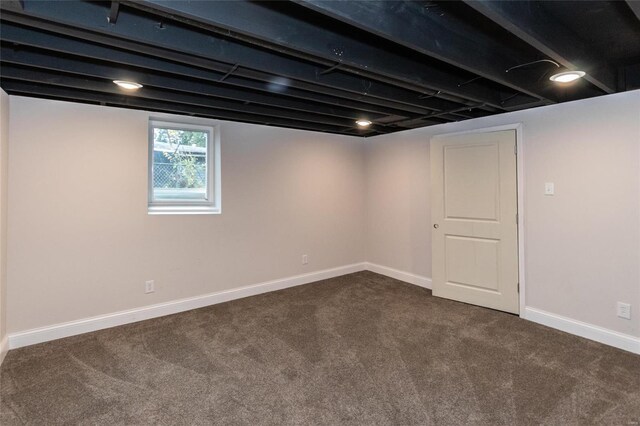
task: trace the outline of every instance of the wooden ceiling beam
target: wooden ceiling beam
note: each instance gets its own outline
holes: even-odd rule
[[[557,102],[556,95],[551,85],[532,80],[526,75],[505,72],[512,66],[531,61],[536,58],[527,56],[506,44],[479,31],[471,24],[440,7],[426,7],[422,2],[408,1],[383,1],[379,0],[351,1],[293,0],[302,6],[416,51],[420,53],[473,73],[481,77],[550,103]]]
[[[283,2],[254,2],[246,0],[211,2],[188,2],[177,0],[145,0],[123,2],[130,6],[147,12],[208,30],[260,48],[278,52],[312,62],[322,61],[327,63],[327,68],[340,64],[338,70],[418,91],[440,91],[439,98],[448,95],[478,103],[483,103],[500,109],[499,94],[493,89],[479,82],[460,87],[459,83],[470,79],[467,72],[453,68],[445,69],[429,63],[423,59],[401,54],[395,49],[387,49],[362,39],[358,34],[351,34],[340,31],[329,31],[325,26],[295,11],[295,4]],[[326,73],[322,76],[330,76],[336,73]]]
[[[583,42],[561,23],[556,22],[553,16],[545,11],[542,2],[527,1],[462,0],[469,6],[560,64],[570,70],[580,70],[586,72],[585,79],[606,93],[616,93],[616,75],[615,71],[593,54]]]

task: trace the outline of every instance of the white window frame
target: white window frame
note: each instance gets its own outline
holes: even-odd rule
[[[221,214],[221,177],[220,148],[219,125],[211,125],[195,124],[184,121],[169,121],[150,119],[148,127],[148,214]],[[154,128],[161,128],[177,130],[208,132],[207,143],[207,177],[206,200],[155,200],[154,195],[153,173],[154,161]]]

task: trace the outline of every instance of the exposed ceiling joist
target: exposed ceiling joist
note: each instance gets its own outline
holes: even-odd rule
[[[2,22],[2,40],[12,44],[16,53],[20,52],[20,46],[30,46],[53,52],[74,55],[93,60],[106,61],[119,65],[124,73],[131,67],[192,78],[213,83],[221,81],[228,66],[223,64],[216,64],[220,71],[194,66],[199,63],[196,57],[188,66],[189,58],[185,57],[183,62],[168,61],[131,51],[127,51],[51,33],[35,28],[22,27],[11,22]],[[332,93],[323,93],[324,89],[320,86],[293,81],[282,96],[310,101],[310,105],[317,103],[347,108],[377,115],[389,115],[408,116],[405,110],[391,108],[381,105],[353,100],[351,93],[345,92],[340,97]],[[271,83],[273,76],[251,70],[236,70],[235,74],[224,79],[225,86],[239,87],[273,95]],[[419,108],[416,114],[424,114],[429,108]],[[92,39],[88,33],[82,33],[87,39]],[[145,46],[140,46],[139,50],[143,50]],[[148,49],[146,53],[154,53]],[[396,106],[401,105],[390,103]]]
[[[147,70],[143,71],[132,69],[123,70],[116,64],[112,64],[107,62],[93,63],[74,58],[59,55],[54,52],[48,53],[38,51],[22,49],[14,49],[3,46],[0,51],[3,63],[17,65],[25,67],[32,67],[70,74],[100,78],[106,81],[119,80],[135,81],[146,87],[153,87],[209,96],[256,104],[307,112],[315,114],[346,118],[355,120],[362,117],[362,112],[333,105],[325,104],[314,104],[293,98],[275,96],[261,92],[255,92],[227,85],[214,84],[196,80],[182,78]],[[369,113],[368,117],[372,120],[377,121],[387,116],[379,113]]]
[[[230,112],[247,113],[271,118],[276,117],[303,122],[332,125],[338,127],[355,126],[354,121],[346,118],[339,118],[320,114],[266,106],[240,101],[234,101],[217,97],[205,96],[182,92],[168,92],[164,90],[146,86],[144,90],[138,91],[128,94],[132,97],[185,104],[202,107],[212,107],[218,109],[223,109]],[[85,78],[43,69],[29,68],[6,64],[3,68],[3,77],[11,80],[32,82],[58,86],[81,90],[91,90],[97,92],[115,94],[122,94],[121,90],[109,80]]]
[[[160,25],[157,17],[129,13],[121,8],[118,25],[109,25],[103,17],[106,10],[100,3],[80,2],[27,2],[25,13],[19,14],[8,12],[3,13],[3,20],[50,30],[68,36],[109,45],[113,47],[216,70],[220,70],[220,58],[226,59],[225,72],[234,64],[242,64],[236,75],[254,70],[284,78],[288,85],[304,89],[306,85],[321,86],[324,94],[335,96],[345,95],[342,91],[348,92],[351,99],[370,102],[418,113],[431,109],[434,103],[443,105],[436,110],[449,110],[461,103],[440,99],[420,100],[420,93],[353,75],[337,72],[321,75],[326,67],[276,54],[263,49],[259,49],[210,33],[190,29],[180,25],[167,23]]]
[[[343,128],[327,125],[303,122],[275,117],[267,117],[244,113],[240,114],[223,109],[212,108],[129,96],[125,95],[109,93],[96,93],[92,91],[74,89],[66,87],[6,79],[2,85],[9,94],[29,96],[47,97],[57,99],[66,99],[72,101],[140,109],[144,110],[214,118],[291,128],[324,132],[367,136],[380,134],[374,130],[359,131],[349,127]]]
[[[251,1],[102,0],[58,1],[17,0],[0,2],[0,86],[11,94],[59,99],[360,136],[374,135],[580,99],[639,87],[640,38],[636,37],[640,20],[636,18],[639,3],[598,0],[580,3],[580,8],[565,2],[527,2],[378,0],[327,2],[321,0]],[[568,84],[550,83],[548,77],[559,68],[582,69],[588,76]],[[125,92],[115,86],[112,80],[130,80],[143,85],[138,92]],[[358,118],[374,121],[369,130],[355,127]]]
[[[292,6],[286,3],[265,3],[242,0],[216,3],[214,7],[208,2],[190,2],[167,0],[151,0],[146,1],[126,2],[130,6],[191,24],[196,24],[211,31],[217,31],[241,41],[274,50],[279,50],[288,55],[301,55],[303,59],[315,61],[321,59],[329,62],[328,67],[340,63],[340,70],[346,71],[389,83],[402,85],[413,90],[433,90],[478,103],[484,103],[500,109],[499,100],[494,92],[481,83],[469,84],[462,91],[458,85],[470,77],[455,70],[446,71],[428,64],[424,61],[408,57],[338,32],[331,32],[313,20],[305,21],[277,9]]]
[[[3,0],[1,1],[2,5],[2,8],[6,10],[11,10],[20,11],[24,10],[24,0]]]
[[[476,74],[487,79],[540,99],[554,103],[556,95],[548,81],[541,84],[525,75],[505,72],[509,67],[533,60],[516,50],[506,47],[497,40],[478,32],[473,26],[438,7],[430,8],[420,2],[400,2],[375,0],[354,1],[296,0],[300,5],[306,7],[434,58]]]
[[[478,0],[463,0],[466,4],[509,31],[532,46],[570,70],[582,70],[587,72],[585,79],[607,93],[614,93],[616,89],[616,73],[605,64],[601,63],[600,59],[588,49],[580,39],[564,26],[554,21],[554,17],[545,11],[541,3],[533,1],[500,1]]]
[[[626,2],[632,11],[638,19],[639,21],[640,19],[640,1],[636,0],[626,0]]]
[[[394,124],[404,127],[411,127],[420,126],[424,120],[431,120],[444,115],[474,109],[474,107],[468,107],[466,108],[462,108],[455,110],[442,112],[440,113],[435,113],[425,116],[399,122]],[[480,104],[476,108],[481,106]]]

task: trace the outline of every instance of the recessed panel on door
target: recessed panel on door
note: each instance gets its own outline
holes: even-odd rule
[[[498,220],[499,208],[499,153],[497,144],[487,144],[489,145],[444,146],[444,197],[446,218],[455,219],[490,220],[494,221]]]
[[[493,239],[456,236],[445,236],[446,261],[445,280],[447,284],[462,286],[494,292],[499,292],[499,241]]]

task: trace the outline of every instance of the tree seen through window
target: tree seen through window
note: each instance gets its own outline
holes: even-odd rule
[[[153,159],[153,180],[155,199],[206,199],[207,177],[207,159],[208,133],[203,131],[173,129],[155,127],[153,131],[154,142]]]

